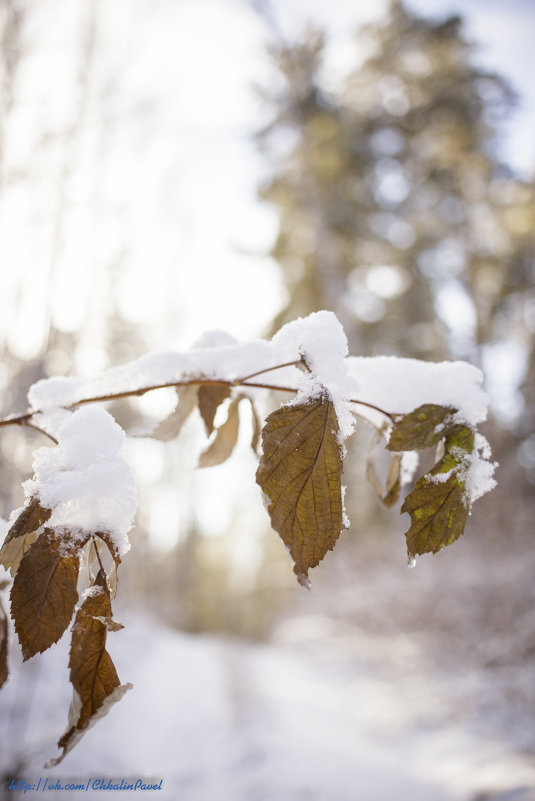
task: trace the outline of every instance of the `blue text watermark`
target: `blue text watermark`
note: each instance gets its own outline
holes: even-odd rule
[[[107,778],[69,779],[54,779],[40,777],[32,781],[13,778],[6,781],[5,786],[8,790],[25,794],[38,792],[43,793],[54,791],[86,792],[91,791],[157,791],[163,788],[163,779],[130,778]]]

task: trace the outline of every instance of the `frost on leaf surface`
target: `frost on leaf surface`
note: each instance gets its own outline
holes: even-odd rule
[[[277,531],[288,548],[294,563],[294,571],[301,583],[306,584],[309,569],[317,565],[329,550],[333,548],[344,525],[341,478],[342,472],[342,453],[339,441],[339,427],[333,404],[325,394],[303,403],[284,406],[268,416],[262,433],[263,453],[256,475],[257,482],[269,500],[268,510],[273,528]]]

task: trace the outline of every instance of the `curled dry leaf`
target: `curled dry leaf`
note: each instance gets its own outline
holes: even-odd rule
[[[216,434],[214,440],[204,452],[200,455],[199,466],[204,468],[218,465],[226,461],[232,453],[237,442],[239,429],[239,413],[238,409],[240,398],[238,397],[231,401],[228,408],[228,416],[224,423],[216,429]]]
[[[111,619],[112,609],[105,576],[101,570],[97,576],[95,584],[88,592],[77,613],[73,627],[69,662],[70,672],[70,680],[73,686],[73,699],[69,716],[68,728],[57,744],[64,752],[56,759],[50,761],[49,766],[57,765],[77,743],[90,726],[106,714],[114,703],[119,700],[133,685],[129,684],[121,685],[114,665],[105,647],[108,630],[117,630],[122,627]]]
[[[323,395],[304,403],[281,407],[268,416],[262,433],[263,453],[256,475],[257,482],[269,500],[268,511],[274,528],[287,546],[294,561],[294,570],[301,584],[308,586],[308,570],[319,563],[328,551],[334,547],[344,524],[341,480],[342,468],[342,453],[339,441],[339,426],[333,403]]]
[[[205,384],[198,387],[198,403],[200,413],[205,425],[208,436],[211,435],[214,429],[214,421],[217,410],[221,404],[229,397],[231,391],[229,385]]]
[[[24,660],[46,650],[61,637],[71,620],[78,597],[77,588],[79,569],[79,551],[56,537],[53,531],[45,528],[22,558],[11,589],[11,614],[22,650]]]
[[[242,396],[247,398],[250,401],[252,414],[252,421],[253,429],[251,441],[251,447],[254,453],[258,455],[262,429],[262,423],[259,415],[253,400],[246,396]]]
[[[0,552],[0,562],[5,568],[10,570],[12,576],[14,577],[19,567],[22,558],[37,538],[37,532],[51,516],[52,511],[41,506],[37,498],[32,498],[30,502],[22,511],[8,531]]]
[[[197,399],[198,385],[186,385],[180,387],[176,390],[177,398],[177,404],[175,408],[167,418],[160,422],[153,432],[148,436],[161,441],[170,441],[178,436],[184,424],[197,404]]]
[[[111,534],[107,532],[98,531],[93,535],[93,539],[95,546],[95,550],[97,547],[94,537],[96,537],[105,543],[108,550],[111,555],[116,566],[118,566],[121,562],[121,560],[118,548]]]

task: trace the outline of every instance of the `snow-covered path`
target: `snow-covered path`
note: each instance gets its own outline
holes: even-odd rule
[[[70,694],[67,671],[67,643],[54,647],[38,661],[17,667],[13,678],[0,694],[0,770],[12,776],[14,758],[21,747],[32,756],[19,777],[31,782],[43,778],[83,781],[100,777],[162,781],[162,790],[149,796],[184,801],[471,801],[480,791],[535,785],[535,770],[495,742],[487,742],[451,725],[405,730],[394,727],[386,734],[371,731],[361,711],[377,708],[385,718],[383,685],[375,676],[335,674],[309,655],[282,647],[256,645],[177,633],[150,619],[132,616],[125,630],[110,637],[109,646],[122,681],[132,681],[135,687],[79,744],[60,766],[45,772],[42,763],[55,754],[54,744],[64,729]],[[51,791],[44,798],[81,798],[80,791]],[[115,791],[89,791],[101,799],[123,797]],[[29,725],[22,724],[30,692],[32,700]],[[43,796],[43,792],[27,792],[25,798]]]

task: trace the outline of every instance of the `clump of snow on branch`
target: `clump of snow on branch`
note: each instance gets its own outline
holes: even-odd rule
[[[295,366],[270,371],[268,381],[295,389],[304,394],[312,390],[314,384],[323,384],[331,393],[336,404],[340,400],[357,399],[395,413],[406,413],[427,402],[457,408],[466,424],[474,425],[486,418],[488,396],[482,388],[482,372],[464,361],[434,363],[393,357],[347,357],[347,340],[341,325],[333,313],[322,311],[294,321],[282,327],[271,341],[259,340],[238,344],[222,333],[201,340],[190,350],[184,353],[167,352],[150,354],[123,366],[109,369],[94,379],[52,378],[39,381],[29,389],[30,410],[43,410],[58,406],[69,407],[82,399],[126,392],[206,377],[232,382],[251,374],[271,369],[277,365],[304,359],[313,372],[313,377]],[[344,419],[343,407],[339,403],[337,410]]]
[[[167,386],[209,378],[243,385],[254,384],[247,392],[253,395],[261,390],[255,384],[284,388],[296,391],[294,403],[304,402],[326,389],[335,407],[339,423],[341,440],[352,434],[355,423],[354,411],[379,427],[384,426],[385,418],[380,410],[393,414],[409,413],[423,404],[436,404],[457,409],[457,422],[474,427],[486,418],[489,398],[482,387],[483,375],[475,366],[460,361],[435,363],[395,357],[349,357],[347,339],[341,324],[332,312],[321,311],[284,325],[271,341],[258,340],[241,344],[223,332],[213,332],[200,339],[189,351],[182,353],[169,352],[150,354],[123,366],[112,368],[93,379],[53,378],[39,381],[30,388],[29,399],[31,410],[46,412],[45,419],[59,407],[67,408],[85,399],[139,392],[144,389]],[[488,460],[487,450],[479,439],[466,478],[467,493],[472,500],[492,488],[494,467]]]
[[[472,426],[486,419],[489,397],[482,387],[483,375],[479,369],[472,365],[461,361],[449,362],[427,362],[411,359],[386,356],[377,357],[351,357],[346,360],[348,372],[358,380],[360,389],[358,399],[373,404],[387,411],[398,414],[408,413],[424,404],[434,404],[453,407],[459,411],[458,421]]]
[[[55,434],[58,443],[57,447],[42,447],[34,453],[34,478],[24,483],[26,497],[38,497],[43,507],[53,510],[47,525],[59,533],[68,533],[75,539],[77,535],[104,532],[110,534],[120,555],[126,553],[130,546],[127,533],[131,527],[137,504],[135,482],[132,472],[123,456],[126,435],[110,414],[99,407],[84,407],[71,414],[61,422]]]
[[[294,384],[298,391],[295,403],[305,402],[319,393],[323,389],[327,390],[334,405],[340,428],[341,438],[346,438],[353,432],[355,421],[349,403],[350,399],[358,396],[359,386],[357,381],[347,372],[346,359],[348,352],[347,338],[341,324],[332,312],[322,311],[312,314],[304,319],[300,318],[286,325],[274,336],[272,343],[283,361],[290,361],[301,356],[307,369],[298,372],[294,378]]]

